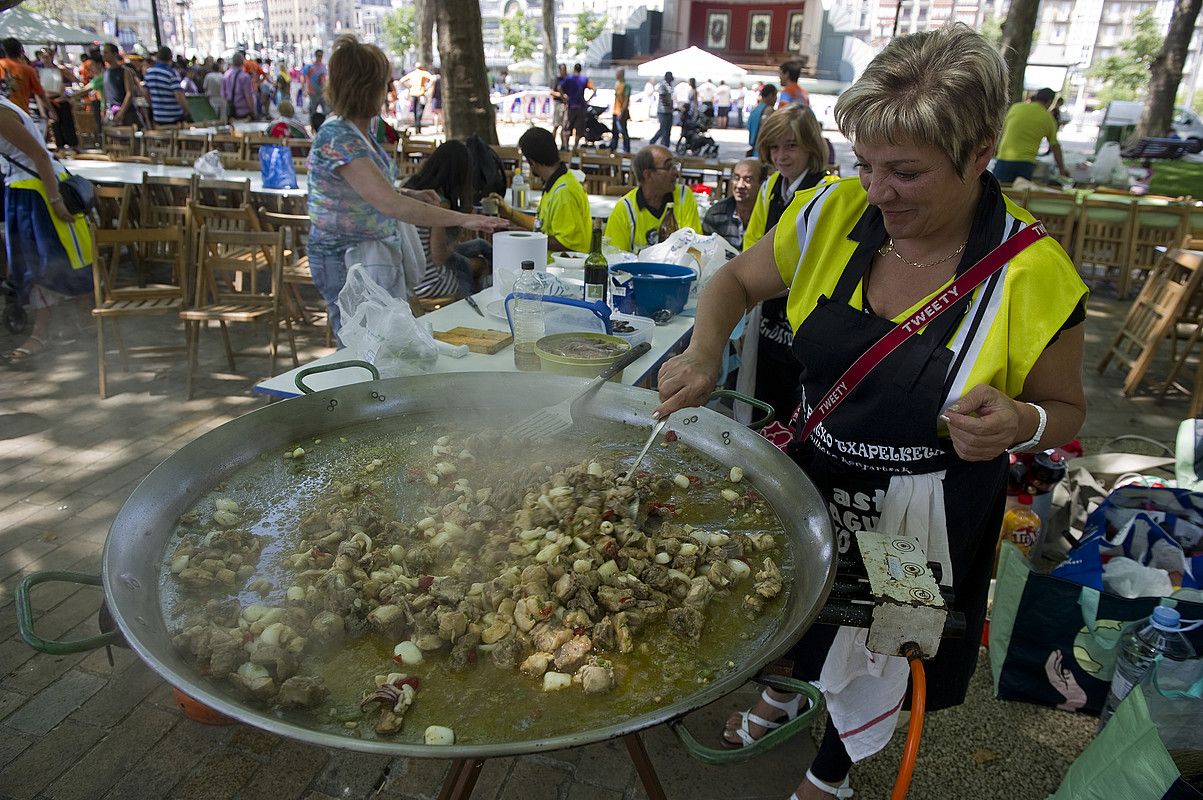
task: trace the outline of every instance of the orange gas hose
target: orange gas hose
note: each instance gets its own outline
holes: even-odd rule
[[[911,672],[911,713],[902,761],[891,796],[891,800],[906,800],[917,757],[922,733],[926,698],[926,690],[925,673],[922,660],[917,650],[913,647],[907,647],[906,652]]]

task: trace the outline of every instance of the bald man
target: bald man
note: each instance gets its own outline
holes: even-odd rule
[[[733,169],[731,187],[732,194],[712,204],[709,208],[702,222],[703,232],[707,234],[717,233],[741,252],[746,226],[749,220],[761,185],[765,177],[765,166],[759,159],[749,158],[737,163]]]

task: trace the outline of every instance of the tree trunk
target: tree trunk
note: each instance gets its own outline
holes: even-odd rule
[[[557,41],[555,24],[556,0],[542,0],[542,40],[544,57],[543,57],[546,85],[553,86],[558,75],[557,62]]]
[[[463,140],[475,133],[488,143],[498,144],[495,122],[495,110],[490,99],[487,70],[485,61],[479,0],[439,0],[437,7],[438,44],[444,83],[443,98],[447,138]]]
[[[433,41],[436,15],[434,5],[434,0],[415,0],[415,25],[417,42],[418,60],[428,70],[433,66],[434,58]]]
[[[1024,86],[1024,75],[1032,43],[1034,30],[1038,14],[1039,0],[1012,0],[1008,14],[1002,29],[1002,50],[1007,64],[1009,91],[1012,102],[1017,102],[1023,100]]]
[[[1170,131],[1176,96],[1182,76],[1185,60],[1194,28],[1203,0],[1176,0],[1167,33],[1161,49],[1150,68],[1150,80],[1147,97],[1136,133],[1140,137],[1165,137]]]

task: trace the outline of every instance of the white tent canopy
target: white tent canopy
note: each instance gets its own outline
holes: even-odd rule
[[[0,38],[14,37],[27,46],[40,46],[48,44],[66,44],[85,45],[99,41],[99,35],[51,19],[21,7],[14,7],[0,13]]]
[[[696,78],[700,80],[707,79],[714,81],[720,80],[741,79],[747,74],[747,70],[695,46],[645,62],[638,67],[638,74],[642,77],[659,77],[671,71],[676,79]]]

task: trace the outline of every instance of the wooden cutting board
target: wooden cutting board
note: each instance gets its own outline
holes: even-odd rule
[[[507,332],[479,329],[461,326],[445,331],[435,331],[433,334],[436,339],[454,345],[466,345],[471,352],[492,355],[503,349],[512,343],[512,336]]]

